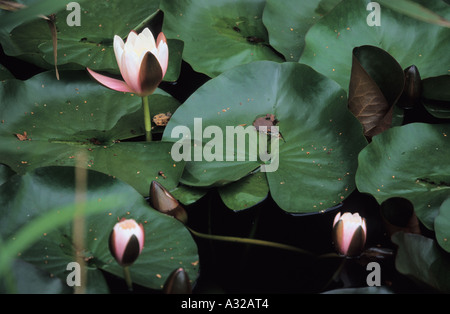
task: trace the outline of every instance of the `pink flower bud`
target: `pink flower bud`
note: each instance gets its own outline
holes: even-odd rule
[[[122,220],[115,225],[110,235],[109,244],[110,252],[116,260],[121,266],[128,266],[134,263],[142,251],[144,244],[145,233],[142,224],[138,224],[135,220],[122,218]]]
[[[337,251],[344,256],[353,257],[359,256],[362,252],[366,241],[366,232],[367,234],[365,218],[363,218],[357,213],[352,214],[348,212],[342,214],[339,212],[336,216],[333,223],[333,240]]]

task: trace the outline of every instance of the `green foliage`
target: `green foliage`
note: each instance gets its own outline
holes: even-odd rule
[[[165,280],[175,268],[182,264],[192,280],[196,280],[198,259],[196,245],[186,228],[178,221],[151,208],[140,194],[130,186],[119,180],[94,171],[89,171],[87,184],[89,188],[86,194],[85,212],[85,248],[82,253],[89,268],[96,271],[103,270],[123,277],[121,266],[112,257],[108,248],[109,235],[115,223],[122,218],[132,218],[144,225],[145,235],[145,247],[137,260],[130,268],[134,283],[155,289],[161,289]],[[1,237],[10,241],[2,245],[12,248],[2,250],[2,267],[5,260],[5,255],[17,251],[22,259],[63,280],[67,277],[66,267],[68,263],[75,261],[75,257],[72,244],[72,219],[79,208],[74,202],[76,190],[73,167],[44,167],[24,175],[11,177],[9,184],[0,185],[0,197]],[[88,279],[88,288],[97,285],[98,281]],[[18,241],[25,244],[18,247]]]
[[[360,125],[347,109],[347,103],[345,93],[336,83],[317,73],[307,66],[294,63],[286,63],[280,64],[268,61],[261,61],[234,68],[210,81],[196,91],[177,111],[170,121],[164,133],[163,139],[167,141],[179,141],[179,135],[171,133],[176,126],[183,125],[189,127],[192,138],[194,138],[194,118],[202,118],[203,129],[209,126],[219,126],[223,131],[227,126],[252,128],[249,133],[257,134],[252,125],[257,118],[268,115],[274,115],[282,137],[279,141],[279,168],[275,171],[266,173],[267,180],[272,196],[279,206],[288,212],[317,212],[336,205],[354,190],[354,175],[356,170],[358,153],[366,144]],[[228,157],[232,153],[224,149],[220,161],[209,162],[205,160],[188,162],[181,181],[187,185],[202,187],[221,186],[240,180],[264,163],[251,158],[252,151],[249,145],[237,147],[231,162]],[[264,187],[251,184],[246,190],[254,188],[260,201],[265,197]],[[220,135],[212,135],[219,139],[222,146],[226,141],[225,131]],[[196,142],[191,145],[205,145],[210,138],[203,138],[203,144]],[[236,157],[242,153],[245,161],[238,161]],[[271,81],[257,79],[272,77]],[[245,199],[236,202],[246,203]]]
[[[370,26],[367,22],[369,0],[180,0],[80,1],[81,26],[70,26],[66,20],[70,12],[60,0],[21,0],[18,9],[1,5],[15,12],[0,10],[0,39],[2,63],[0,69],[0,291],[24,293],[69,293],[73,290],[66,285],[67,264],[74,261],[73,242],[73,221],[78,207],[85,206],[85,249],[82,253],[88,266],[87,293],[109,293],[110,287],[105,276],[123,277],[122,270],[108,251],[108,236],[118,219],[129,216],[144,224],[146,240],[142,254],[130,268],[133,282],[145,288],[160,290],[171,272],[183,266],[192,283],[198,278],[201,258],[191,234],[203,236],[172,217],[155,211],[146,201],[152,180],[158,181],[182,204],[196,209],[199,200],[215,188],[224,206],[237,213],[269,200],[286,214],[318,214],[346,202],[352,194],[365,193],[380,205],[395,198],[405,198],[429,236],[396,232],[391,239],[396,248],[395,267],[398,272],[435,291],[450,292],[450,123],[450,54],[450,4],[440,0],[380,0],[381,26]],[[161,114],[170,121],[153,120],[153,142],[144,141],[144,123],[141,97],[107,89],[88,76],[86,67],[118,77],[119,71],[113,48],[113,39],[116,34],[125,40],[131,30],[138,32],[148,26],[155,36],[162,30],[168,39],[169,63],[164,82],[149,98],[151,117]],[[202,118],[202,135],[206,127],[214,127],[225,135],[228,127],[248,128],[246,147],[234,143],[232,152],[225,150],[217,154],[222,160],[174,160],[172,150],[179,137],[173,137],[172,130],[185,125],[194,137],[194,118]],[[263,166],[274,165],[274,160],[250,159],[250,147],[260,148],[265,140],[279,163],[275,172],[262,172]],[[86,202],[76,203],[75,198],[79,192],[74,175],[75,169],[87,169]],[[188,145],[193,151],[225,142],[214,133]],[[391,293],[391,289],[356,287],[351,289],[330,289],[329,293]],[[182,69],[203,74],[206,83],[193,82],[183,85]],[[279,127],[279,137],[257,132],[261,123]],[[291,232],[284,226],[271,228],[271,235]],[[24,67],[30,68],[23,80],[15,77]],[[208,221],[212,220],[214,204],[210,204]],[[245,243],[241,238],[219,236],[220,241],[233,238]],[[185,88],[182,96],[170,92]],[[401,217],[404,211],[388,208]],[[256,235],[256,224],[248,234]],[[211,241],[214,234],[204,236]]]

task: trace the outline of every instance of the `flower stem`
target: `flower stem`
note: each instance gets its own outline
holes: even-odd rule
[[[123,267],[124,273],[124,278],[125,280],[129,291],[133,291],[133,288],[132,281],[129,269],[129,266],[125,266]]]
[[[152,141],[151,126],[151,120],[150,109],[149,105],[148,96],[143,96],[142,98],[142,102],[144,114],[145,130],[146,140],[147,142],[151,142]]]
[[[262,240],[236,237],[206,234],[198,232],[188,227],[190,232],[197,237],[212,240],[229,242],[249,244],[275,248],[292,251],[293,252],[299,253],[313,257],[316,256],[310,252],[290,245]]]

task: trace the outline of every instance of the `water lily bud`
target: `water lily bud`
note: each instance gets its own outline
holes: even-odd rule
[[[405,83],[403,92],[398,102],[399,106],[404,109],[410,109],[419,107],[421,99],[422,93],[422,82],[420,74],[416,66],[412,65],[404,70],[405,78]]]
[[[336,216],[333,223],[333,240],[337,251],[341,254],[348,257],[354,257],[358,256],[362,253],[366,240],[366,232],[367,234],[365,218],[363,218],[357,213],[352,214],[348,212],[342,214],[339,212]]]
[[[185,210],[181,205],[172,195],[168,190],[164,188],[161,184],[156,181],[152,181],[150,188],[150,198],[152,207],[159,211],[163,213],[174,217],[186,225],[188,219],[187,214]]]
[[[121,266],[128,266],[134,263],[142,251],[144,244],[145,235],[143,225],[138,223],[132,219],[123,219],[115,225],[110,235],[109,244],[109,248],[112,255]]]
[[[167,72],[169,51],[166,38],[164,34],[160,33],[155,41],[152,32],[146,27],[139,35],[134,31],[130,32],[125,43],[118,35],[114,36],[114,50],[116,58],[123,81],[99,74],[88,68],[87,69],[91,76],[104,86],[117,91],[134,93],[140,96],[147,96],[153,93]]]
[[[168,294],[191,294],[192,290],[189,278],[186,272],[183,268],[178,268],[171,273],[165,283],[163,289],[163,293]]]

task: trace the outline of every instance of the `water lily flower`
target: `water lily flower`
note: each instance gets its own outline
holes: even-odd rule
[[[130,32],[125,43],[120,36],[115,35],[114,40],[114,50],[116,58],[123,81],[97,73],[88,68],[88,72],[100,83],[109,88],[117,91],[134,93],[142,97],[152,94],[162,80],[166,73],[168,65],[168,47],[165,35],[161,32],[155,41],[153,33],[146,27],[139,35],[134,31]]]
[[[142,224],[138,224],[134,219],[123,219],[115,225],[109,239],[109,247],[112,255],[121,266],[126,267],[134,263],[142,251],[144,244],[145,233]]]
[[[340,212],[334,217],[333,228],[333,240],[337,251],[344,256],[351,257],[359,256],[361,254],[365,244],[367,231],[366,226],[366,221],[357,213],[352,214],[348,212],[341,214]]]

